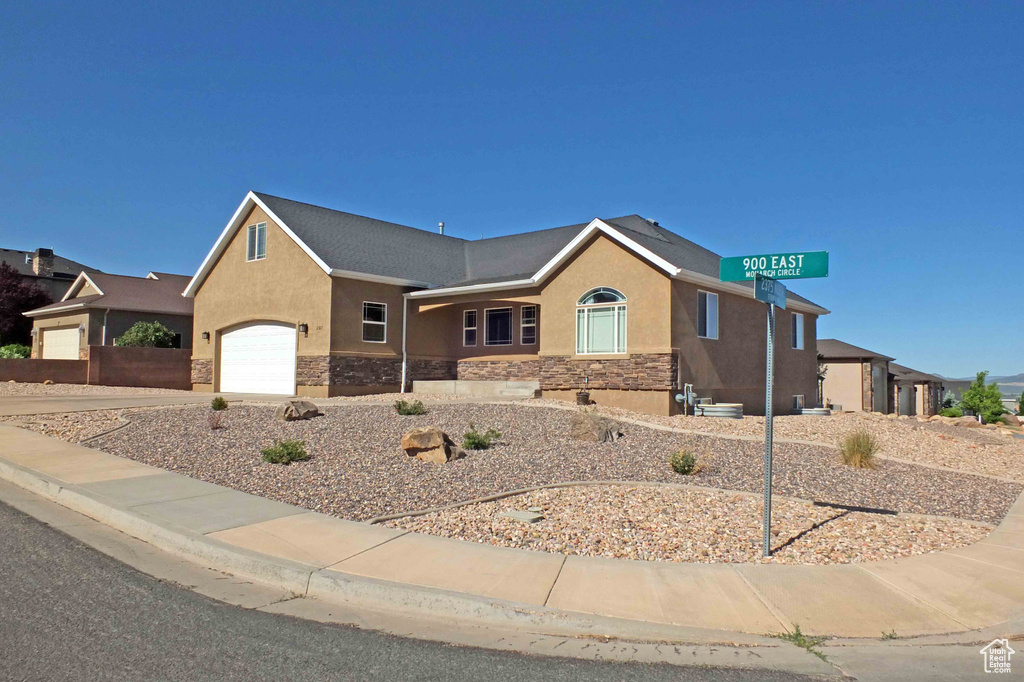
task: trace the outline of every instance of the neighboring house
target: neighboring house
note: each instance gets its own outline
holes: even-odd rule
[[[823,397],[825,404],[837,410],[887,413],[889,409],[888,387],[889,365],[893,358],[834,339],[818,339],[817,350],[826,371],[822,386]]]
[[[194,388],[201,390],[328,396],[393,391],[423,380],[532,381],[545,396],[568,399],[586,385],[597,402],[661,414],[674,412],[673,392],[690,382],[699,396],[746,404],[747,412],[764,412],[765,306],[754,300],[752,285],[718,281],[719,256],[637,215],[475,241],[471,241],[252,192],[247,194],[185,291],[195,302]],[[788,309],[779,313],[775,395],[779,412],[789,412],[796,402],[816,395],[816,319],[828,311],[790,292]]]
[[[33,252],[8,249],[0,249],[0,261],[6,263],[19,272],[27,283],[35,284],[49,293],[54,301],[60,301],[80,272],[96,273],[100,271],[77,262],[55,255],[51,249],[39,248]]]
[[[941,408],[943,381],[941,377],[912,369],[893,362],[889,362],[890,391],[889,396],[889,412],[900,415],[929,417],[938,413]]]
[[[60,301],[25,313],[33,319],[32,356],[47,359],[85,359],[90,345],[112,345],[118,337],[139,321],[159,321],[176,334],[175,347],[192,348],[192,318],[193,300],[181,296],[190,279],[186,276],[152,272],[145,278],[99,273],[81,272]]]

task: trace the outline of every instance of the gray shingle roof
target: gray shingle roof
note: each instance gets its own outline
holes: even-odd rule
[[[928,382],[943,382],[941,377],[923,372],[891,362],[889,364],[889,371],[899,380],[910,381],[915,383]]]
[[[101,273],[89,273],[90,278],[104,294],[100,295],[89,295],[57,302],[29,312],[34,315],[61,309],[71,305],[84,304],[85,308],[108,309],[183,315],[192,315],[194,299],[182,297],[182,293],[190,281],[188,276],[164,273],[153,273],[158,279],[134,277]]]
[[[884,355],[834,339],[818,339],[817,344],[817,350],[819,355],[823,356],[825,360],[856,359],[878,359],[891,361],[895,359]]]
[[[425,282],[433,288],[517,280],[531,277],[587,226],[589,222],[478,240],[468,240],[294,201],[262,193],[254,192],[298,237],[332,269]],[[718,279],[720,256],[638,215],[634,214],[603,220],[633,240],[677,267]],[[810,304],[808,300],[790,292],[791,299]],[[753,289],[753,282],[739,284]]]
[[[36,276],[32,268],[31,259],[26,264],[26,255],[30,259],[34,255],[34,251],[28,251],[0,248],[0,262],[6,263],[23,275]],[[100,271],[90,267],[55,254],[52,272],[59,278],[73,280],[80,272],[85,271],[91,273]]]

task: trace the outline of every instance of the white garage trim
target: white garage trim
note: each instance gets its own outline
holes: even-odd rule
[[[55,328],[42,330],[42,359],[66,359],[79,360],[81,330],[77,326],[70,328]]]
[[[219,388],[221,392],[294,395],[296,383],[297,332],[294,325],[266,322],[255,322],[243,325],[222,333],[220,343],[220,357]]]

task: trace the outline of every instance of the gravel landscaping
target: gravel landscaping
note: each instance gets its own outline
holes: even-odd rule
[[[191,391],[170,389],[134,387],[121,387],[94,385],[66,384],[55,383],[51,384],[31,383],[9,381],[0,383],[0,396],[37,395],[112,395],[159,394],[168,394],[191,393]]]
[[[208,481],[334,515],[357,520],[451,504],[499,492],[568,481],[597,480],[680,482],[665,460],[669,453],[685,447],[696,453],[702,469],[684,481],[697,485],[758,493],[763,486],[762,444],[701,435],[676,434],[626,424],[624,438],[615,443],[590,443],[568,439],[570,411],[509,404],[464,404],[431,406],[427,415],[402,417],[389,405],[327,407],[323,418],[287,423],[274,421],[272,406],[236,405],[225,413],[225,428],[211,432],[207,419],[210,410],[204,406],[131,412],[132,426],[89,443],[93,447]],[[908,513],[940,515],[993,523],[999,522],[1024,485],[883,460],[876,470],[851,469],[840,464],[836,450],[819,446],[784,444],[776,446],[775,492],[804,499],[890,509]],[[407,457],[398,447],[402,433],[417,426],[437,426],[459,440],[472,421],[481,429],[494,428],[506,435],[498,446],[440,466]],[[311,459],[288,466],[270,465],[260,459],[260,449],[283,437],[305,440]]]
[[[987,535],[990,528],[957,520],[858,513],[814,506],[805,502],[783,499],[773,499],[773,556],[765,561],[761,556],[763,502],[759,496],[711,490],[662,486],[583,486],[535,491],[495,501],[385,522],[389,527],[500,546],[585,556],[680,562],[717,563],[763,562],[817,564],[875,561],[955,548],[977,542]],[[538,510],[545,518],[533,524],[502,517],[503,512]]]
[[[54,438],[75,443],[111,430],[125,423],[120,419],[121,410],[104,410],[98,411],[21,416],[0,417],[0,423],[26,428]]]
[[[967,428],[937,422],[919,421],[915,419],[893,419],[881,414],[859,413],[837,413],[830,416],[785,415],[773,419],[776,439],[806,440],[835,445],[841,436],[855,429],[865,428],[875,436],[880,446],[880,455],[1024,482],[1024,440],[1012,438],[1009,429],[987,429]],[[688,416],[660,417],[600,406],[598,411],[613,417],[627,417],[665,426],[709,434],[737,435],[764,438],[764,418],[748,416],[738,420]],[[554,401],[531,401],[543,405]]]

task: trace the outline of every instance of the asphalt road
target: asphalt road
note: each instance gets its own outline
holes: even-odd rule
[[[0,679],[5,680],[317,680],[530,680],[647,680],[811,680],[782,673],[597,662],[529,656],[410,640],[354,628],[323,624],[229,606],[141,573],[0,502]]]

